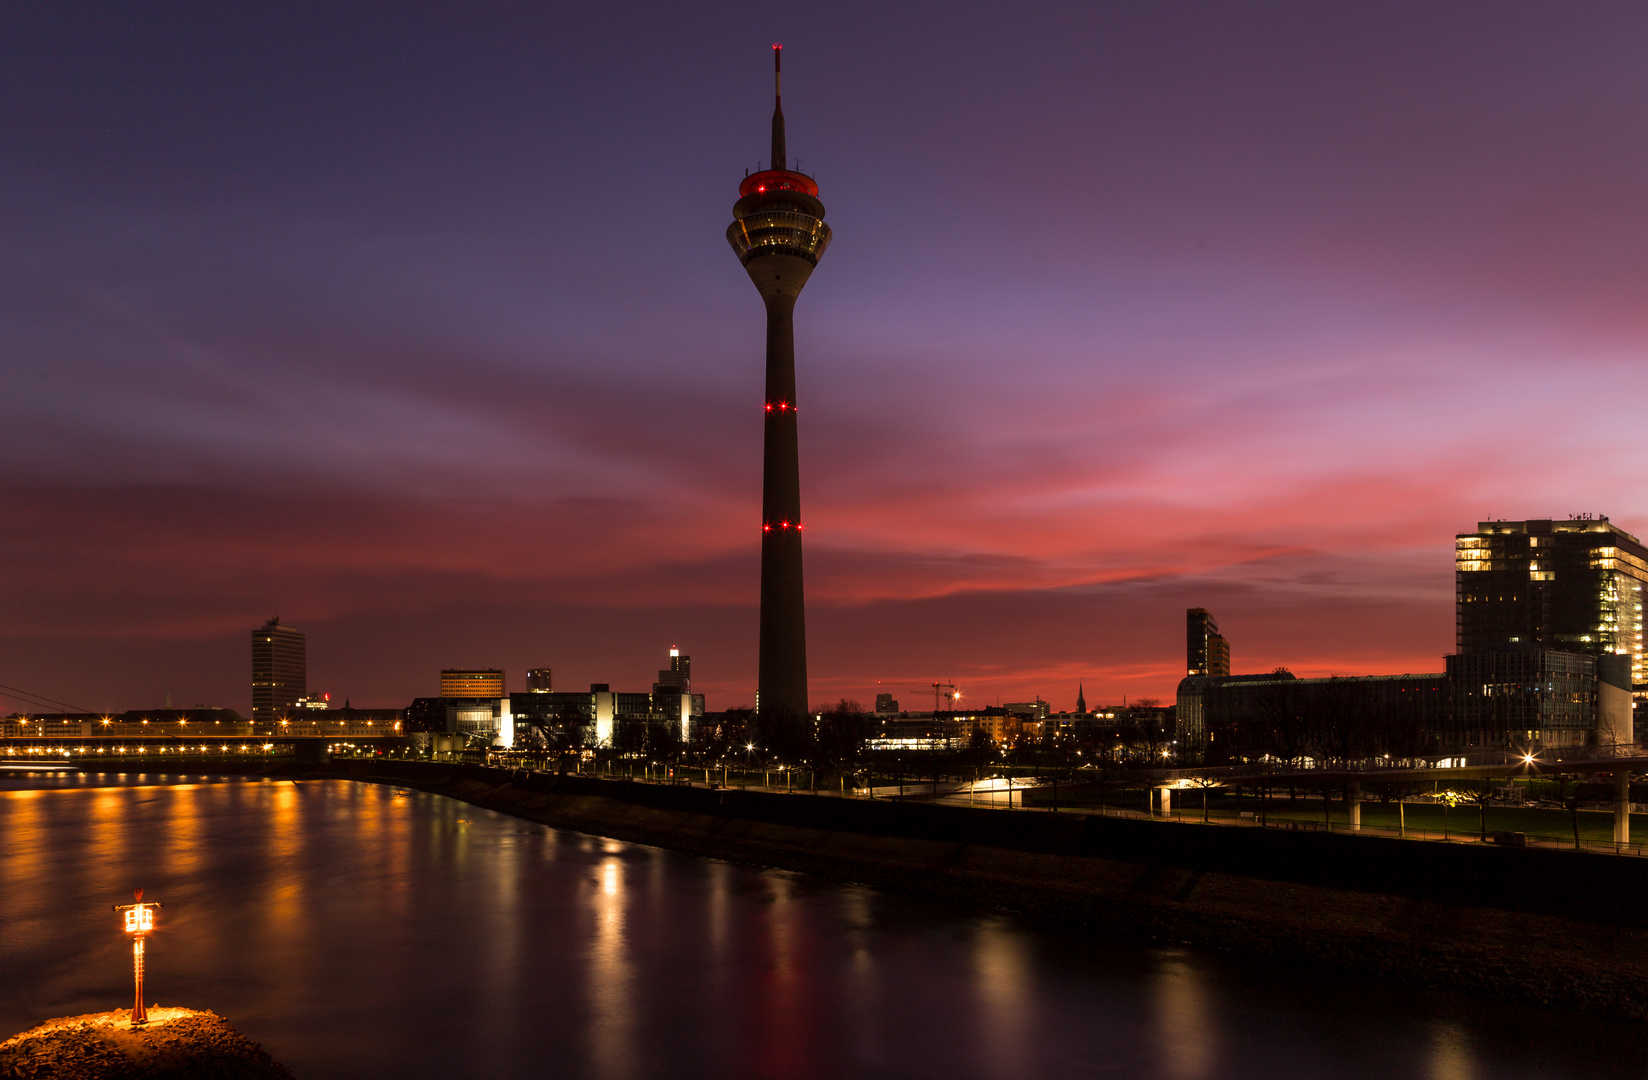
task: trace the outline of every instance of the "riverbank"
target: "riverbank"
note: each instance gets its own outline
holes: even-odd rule
[[[1018,913],[1036,920],[1156,943],[1183,943],[1266,961],[1284,961],[1598,1015],[1648,1019],[1648,861],[1578,853],[1451,846],[1369,837],[1233,829],[1199,825],[695,788],[424,763],[340,762],[301,775],[390,783],[429,791],[558,828]]]
[[[47,1078],[62,1080],[175,1080],[208,1076],[220,1080],[291,1080],[291,1073],[213,1012],[154,1006],[149,1009],[150,1023],[133,1028],[127,1009],[52,1020],[0,1042],[0,1080]]]
[[[1435,843],[1372,835],[1248,828],[1082,814],[1020,811],[614,780],[468,765],[380,760],[338,760],[320,769],[287,765],[212,770],[292,777],[352,779],[422,789],[558,828],[1020,914],[1034,920],[1143,942],[1191,944],[1260,962],[1279,961],[1602,1016],[1648,1017],[1648,859],[1555,850]]]

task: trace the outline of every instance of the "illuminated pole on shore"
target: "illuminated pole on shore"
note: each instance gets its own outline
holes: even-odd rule
[[[135,988],[135,1000],[131,1021],[134,1026],[146,1024],[148,1020],[144,1000],[143,986],[145,947],[145,936],[154,929],[154,909],[163,906],[158,902],[143,903],[142,899],[143,889],[135,889],[134,894],[137,902],[130,905],[115,905],[112,910],[124,913],[124,931],[133,935],[133,964]]]

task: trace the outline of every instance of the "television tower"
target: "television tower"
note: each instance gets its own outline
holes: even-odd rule
[[[781,99],[781,45],[774,44],[775,96],[769,167],[743,179],[727,238],[765,302],[767,318],[761,585],[757,707],[761,714],[805,716],[808,708],[793,324],[794,302],[831,240],[816,182],[799,172],[788,170]]]

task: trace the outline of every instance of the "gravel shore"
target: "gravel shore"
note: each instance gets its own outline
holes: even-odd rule
[[[52,1020],[0,1042],[0,1079],[105,1080],[291,1080],[291,1073],[212,1011],[155,1007],[149,1009],[150,1024],[132,1028],[129,1009]]]

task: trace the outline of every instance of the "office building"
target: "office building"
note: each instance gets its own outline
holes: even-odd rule
[[[803,717],[808,711],[797,414],[793,314],[796,300],[832,238],[815,181],[788,168],[780,77],[781,48],[775,44],[775,102],[768,169],[744,177],[726,237],[761,295],[766,309],[766,348],[763,480],[757,710]]]
[[[501,698],[506,694],[504,671],[495,669],[443,669],[440,674],[440,698],[492,699]]]
[[[1475,532],[1456,536],[1457,651],[1460,655],[1539,648],[1601,656],[1630,656],[1630,683],[1640,697],[1645,690],[1643,631],[1643,587],[1648,581],[1648,551],[1636,537],[1611,524],[1605,516],[1583,516],[1567,520],[1482,521]]]
[[[1479,522],[1477,532],[1456,535],[1456,653],[1446,658],[1455,694],[1450,738],[1468,747],[1513,745],[1619,747],[1634,744],[1633,702],[1644,698],[1643,587],[1648,580],[1648,551],[1637,538],[1601,517],[1587,514],[1567,519],[1494,520]]]
[[[410,733],[447,733],[463,736],[463,746],[510,748],[515,744],[516,717],[512,707],[513,696],[500,695],[495,697],[441,697],[416,699],[404,710],[405,728]]]
[[[282,625],[276,616],[252,632],[252,718],[254,722],[272,722],[291,709],[306,695],[306,639],[303,633],[291,627]]]
[[[1228,641],[1219,634],[1218,626],[1208,609],[1198,608],[1187,609],[1187,657],[1186,664],[1188,676],[1228,676],[1230,672],[1230,651]]]
[[[1220,763],[1269,755],[1283,759],[1401,756],[1426,752],[1444,746],[1451,716],[1450,683],[1447,673],[1297,678],[1283,668],[1270,673],[1232,676],[1189,676],[1179,683],[1173,719],[1181,751]]]
[[[528,669],[526,673],[526,688],[528,692],[541,693],[553,692],[553,684],[552,669],[545,667],[541,668]]]
[[[658,678],[652,687],[652,712],[677,729],[681,742],[689,741],[695,716],[703,715],[703,699],[701,695],[696,696],[697,705],[695,710],[690,677],[691,663],[690,656],[683,655],[678,648],[671,648],[669,652],[670,666],[658,672]]]
[[[658,671],[658,678],[653,687],[653,693],[670,692],[688,692],[691,687],[691,658],[681,654],[680,649],[672,647],[669,651],[669,668]]]
[[[1532,647],[1453,654],[1446,658],[1452,696],[1450,716],[1442,738],[1445,745],[1464,750],[1590,746],[1609,748],[1633,743],[1630,658],[1624,655],[1587,653]]]
[[[1198,662],[1214,667],[1217,627],[1204,609],[1189,609],[1189,676],[1179,684],[1177,703],[1180,740],[1217,758],[1250,754],[1260,730],[1300,737],[1321,756],[1354,725],[1363,745],[1383,745],[1393,752],[1525,750],[1584,747],[1612,753],[1635,745],[1634,706],[1645,697],[1642,598],[1648,578],[1648,548],[1604,517],[1585,515],[1572,518],[1480,521],[1476,532],[1456,535],[1456,651],[1445,657],[1445,673],[1299,680],[1281,670],[1269,676],[1196,675]]]

